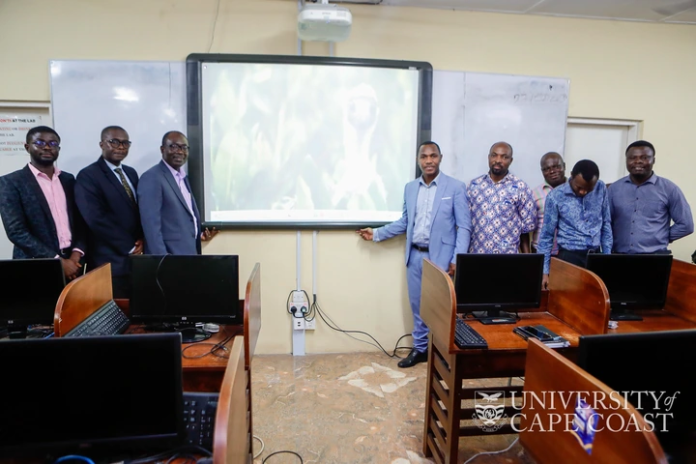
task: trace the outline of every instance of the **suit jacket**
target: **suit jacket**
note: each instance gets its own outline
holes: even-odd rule
[[[97,161],[81,170],[77,177],[75,189],[75,200],[80,212],[86,223],[88,231],[88,251],[86,257],[89,266],[95,268],[107,262],[111,263],[112,276],[128,275],[130,271],[128,257],[130,251],[134,246],[136,240],[143,238],[138,207],[128,196],[122,184],[101,156]],[[136,190],[138,185],[138,176],[136,171],[128,166],[120,165],[124,172]]]
[[[201,253],[201,226],[200,215],[194,198],[192,195],[192,205],[196,220],[197,226],[194,231],[194,222],[185,200],[173,176],[163,160],[142,175],[138,187],[138,200],[140,211],[141,221],[145,239],[145,250],[147,254],[163,255],[167,254],[182,255],[192,255]],[[187,189],[191,191],[188,176],[184,179]]]
[[[29,167],[26,166],[22,169],[0,177],[0,213],[9,240],[14,244],[13,259],[52,258],[61,253],[56,228],[48,203],[38,182]],[[58,177],[65,192],[72,241],[70,247],[86,250],[84,223],[75,204],[74,191],[75,179],[72,174],[62,171]]]
[[[456,254],[466,253],[469,247],[471,231],[471,220],[465,184],[440,172],[436,193],[432,207],[429,241],[429,254],[430,260],[443,270],[447,270],[451,262],[456,262]],[[415,217],[419,187],[419,178],[405,185],[403,214],[401,218],[376,230],[380,241],[405,233],[407,237],[405,258],[408,266],[411,254]]]

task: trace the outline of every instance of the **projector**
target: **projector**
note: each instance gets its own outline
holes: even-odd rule
[[[301,40],[310,41],[316,41],[337,42],[346,40],[350,34],[352,22],[352,16],[349,9],[326,3],[311,5],[307,4],[298,15],[298,35]]]

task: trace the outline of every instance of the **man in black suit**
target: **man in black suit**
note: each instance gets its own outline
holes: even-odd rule
[[[113,294],[115,298],[128,298],[130,294],[130,267],[128,259],[129,254],[143,254],[143,236],[136,194],[138,183],[138,175],[134,169],[121,163],[127,157],[131,143],[127,132],[119,126],[109,126],[102,130],[99,145],[102,151],[101,157],[97,161],[81,170],[77,177],[75,192],[76,203],[87,225],[88,231],[88,265],[95,267],[111,262]]]
[[[29,130],[26,137],[25,149],[30,155],[30,163],[22,169],[0,177],[0,213],[8,238],[14,244],[13,259],[50,258],[61,258],[66,278],[72,279],[82,272],[80,260],[84,254],[85,244],[84,224],[75,204],[74,193],[75,179],[73,175],[59,170],[54,164],[59,155],[60,147],[60,137],[54,129],[44,126],[38,126]]]

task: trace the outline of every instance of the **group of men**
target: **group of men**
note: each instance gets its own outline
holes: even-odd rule
[[[418,161],[423,175],[405,186],[403,215],[397,221],[376,229],[367,228],[356,231],[365,240],[378,242],[406,232],[406,256],[408,293],[413,316],[413,350],[398,365],[403,368],[427,361],[428,328],[420,317],[420,304],[422,261],[427,258],[454,277],[457,253],[544,253],[543,288],[547,287],[551,256],[585,267],[588,253],[619,253],[642,254],[669,253],[668,246],[674,241],[693,233],[694,225],[690,207],[681,190],[672,182],[654,173],[655,149],[650,142],[638,141],[629,145],[625,154],[629,175],[607,186],[601,180],[598,165],[589,159],[576,162],[567,180],[565,164],[560,154],[553,152],[543,155],[540,164],[544,182],[533,190],[522,180],[508,171],[513,161],[513,147],[507,142],[498,142],[490,148],[488,156],[489,172],[474,179],[467,185],[439,171],[442,154],[436,142],[428,141],[419,146]]]
[[[22,169],[0,177],[0,213],[8,238],[14,244],[13,259],[61,258],[66,279],[73,279],[84,271],[85,265],[91,268],[111,263],[113,292],[114,298],[128,298],[130,291],[130,255],[146,254],[201,254],[201,241],[210,240],[218,231],[202,230],[200,215],[186,174],[182,169],[188,158],[189,146],[185,135],[173,130],[163,135],[160,149],[163,159],[140,177],[134,168],[122,164],[132,143],[127,132],[119,126],[109,126],[102,130],[99,145],[102,153],[97,160],[79,172],[77,178],[54,165],[60,154],[60,135],[51,127],[39,126],[28,130],[25,147],[30,156],[30,162]]]

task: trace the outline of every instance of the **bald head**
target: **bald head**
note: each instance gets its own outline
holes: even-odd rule
[[[509,150],[509,154],[511,158],[513,154],[513,149],[511,145],[509,143],[502,141],[494,143],[489,150],[489,154],[494,152],[496,148],[503,148]]]

